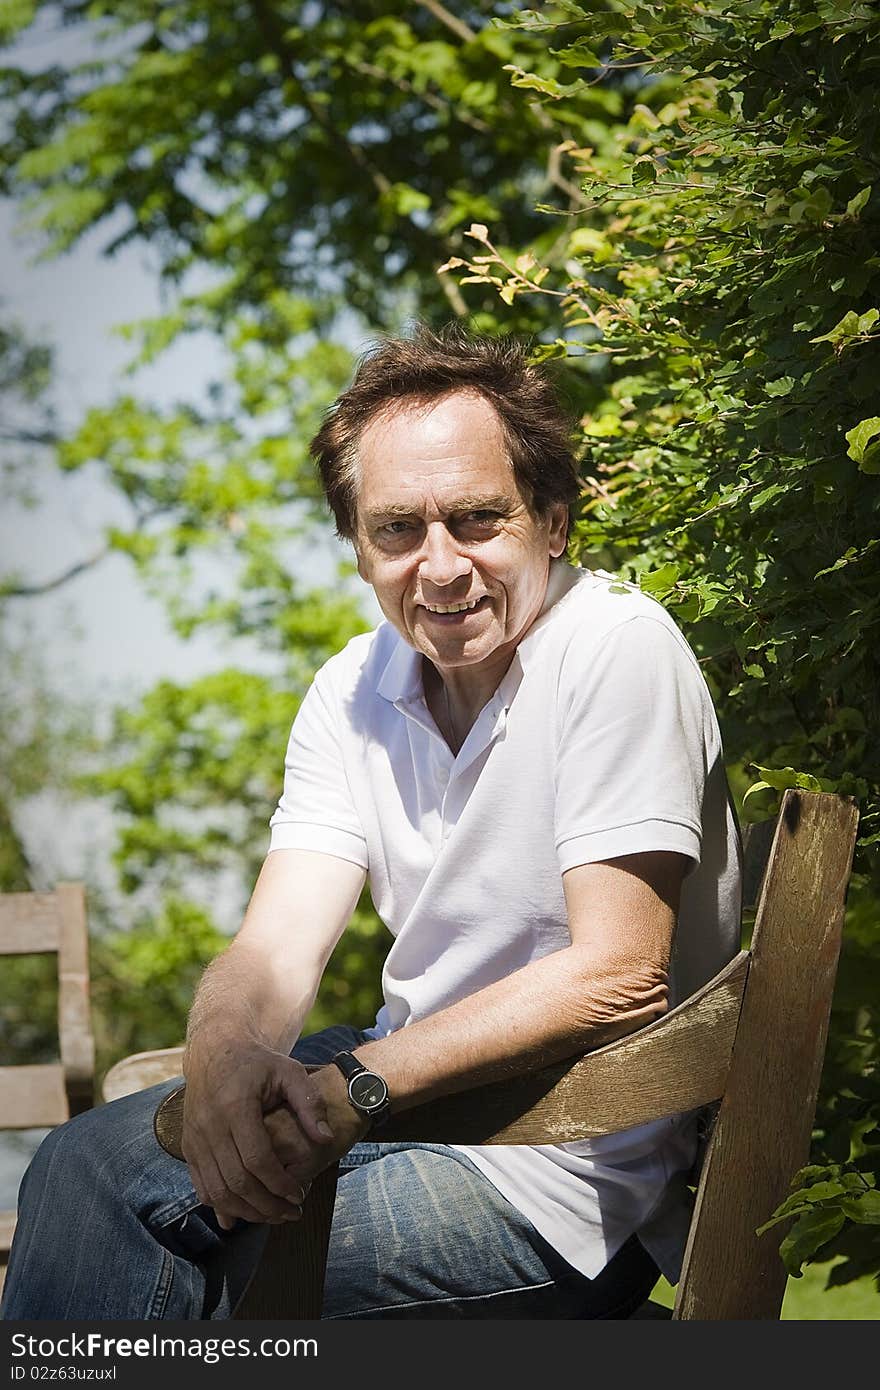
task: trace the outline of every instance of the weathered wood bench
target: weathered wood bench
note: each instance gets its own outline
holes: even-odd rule
[[[651,1026],[589,1054],[501,1084],[474,1089],[393,1117],[382,1138],[442,1142],[541,1144],[567,1142],[620,1130],[681,1111],[717,1105],[701,1167],[683,1269],[672,1317],[691,1320],[775,1319],[779,1316],[786,1280],[776,1228],[758,1238],[754,1231],[787,1195],[792,1175],[807,1162],[859,813],[850,800],[826,794],[785,792],[762,882],[751,944],[696,994]],[[335,1166],[314,1182],[301,1221],[269,1228],[264,1256],[234,1316],[241,1318],[318,1318],[337,1175]],[[154,1125],[160,1142],[179,1158],[183,1094],[181,1086],[158,1109]],[[145,1064],[156,1070],[155,1053],[122,1062],[107,1077],[107,1097],[139,1088]],[[180,1071],[181,1050],[168,1049],[162,1059],[166,1078]],[[747,886],[757,875],[753,856],[746,866]]]
[[[40,1065],[0,1066],[0,1128],[11,1130],[53,1127],[93,1105],[95,1053],[89,1009],[88,936],[84,886],[80,883],[60,883],[54,892],[0,894],[0,956],[49,954],[57,958],[59,1062]],[[2,1285],[15,1223],[15,1211],[0,1211],[0,1289]]]

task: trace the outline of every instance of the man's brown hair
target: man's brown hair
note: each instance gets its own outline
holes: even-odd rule
[[[357,451],[364,429],[384,409],[407,402],[428,404],[456,391],[476,391],[489,401],[498,413],[517,483],[534,516],[544,516],[554,503],[570,504],[580,495],[577,467],[570,441],[571,430],[547,370],[529,363],[526,344],[510,336],[490,338],[451,324],[437,332],[420,325],[409,338],[387,338],[376,343],[361,359],[351,386],[335,400],[310,446],[339,535],[352,541],[356,533],[358,480]]]

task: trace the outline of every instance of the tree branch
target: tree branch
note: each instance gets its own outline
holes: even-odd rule
[[[417,5],[427,10],[464,43],[472,41],[476,36],[476,32],[461,20],[452,14],[437,0],[414,0]]]
[[[78,562],[52,579],[37,584],[11,585],[7,587],[0,583],[0,598],[11,598],[35,597],[57,589],[79,574],[93,567],[110,553],[110,546],[104,546],[91,556]]]
[[[0,428],[0,442],[5,443],[38,445],[49,447],[59,443],[60,437],[57,433],[49,431],[32,431]]]
[[[559,145],[552,146],[549,152],[546,173],[548,183],[566,193],[573,204],[582,208],[589,206],[589,200],[582,190],[565,178],[560,167],[562,154],[570,147],[567,141]]]
[[[277,16],[263,0],[251,0],[252,8],[266,41],[279,60],[286,78],[296,89],[298,98],[316,124],[322,129],[332,143],[358,170],[369,178],[379,195],[387,194],[391,188],[391,182],[373,163],[361,148],[349,141],[314,100],[296,73],[294,57],[287,43]]]
[[[302,104],[333,144],[357,170],[368,178],[380,196],[389,193],[393,185],[387,177],[359,147],[350,142],[314,101],[296,74],[294,58],[277,18],[264,0],[251,0],[252,7],[267,43],[279,61],[284,74],[294,87]],[[430,247],[432,255],[446,260],[451,252],[451,244],[446,239],[420,226],[404,215],[397,219],[402,239],[412,244]],[[463,317],[469,312],[457,286],[449,288],[441,277],[445,294],[456,315]]]
[[[355,70],[367,76],[371,76],[389,83],[408,95],[414,95],[432,108],[445,113],[450,113],[460,122],[467,125],[482,134],[491,133],[491,127],[487,123],[456,106],[453,102],[429,92],[420,92],[405,78],[395,77],[385,69],[346,56],[346,62]]]

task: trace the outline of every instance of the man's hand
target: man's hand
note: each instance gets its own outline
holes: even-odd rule
[[[333,1137],[319,1146],[312,1144],[288,1108],[284,1106],[265,1116],[265,1126],[270,1135],[273,1147],[291,1182],[309,1182],[314,1175],[349,1151],[353,1144],[364,1137],[369,1128],[369,1122],[349,1103],[346,1082],[335,1065],[329,1064],[308,1074],[316,1106],[321,1108],[329,1123]]]
[[[214,1208],[221,1228],[230,1230],[238,1219],[272,1224],[301,1217],[301,1205],[313,1177],[339,1155],[321,1087],[300,1063],[255,1042],[238,1040],[221,1045],[190,1047],[185,1063],[186,1085],[182,1147],[200,1201]],[[277,1151],[272,1136],[283,1138],[283,1158]],[[279,1128],[279,1115],[287,1118]],[[270,1125],[269,1112],[276,1112]]]

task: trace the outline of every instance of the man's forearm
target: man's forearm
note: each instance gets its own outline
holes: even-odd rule
[[[288,1053],[298,1038],[306,1016],[313,1003],[328,958],[357,901],[364,874],[355,867],[325,855],[294,851],[282,851],[269,854],[261,870],[240,931],[228,949],[208,967],[196,992],[187,1029],[188,1051],[199,1050],[206,1039],[212,1047],[242,1041]]]
[[[267,969],[262,955],[250,950],[244,942],[235,942],[207,968],[196,991],[187,1026],[187,1050],[196,1049],[206,1042],[212,1047],[234,1046],[238,1042],[250,1042],[289,1054],[300,1033],[303,1022],[314,1001],[318,983],[304,966],[301,974],[288,970],[282,973]]]
[[[387,1079],[394,1109],[404,1109],[439,1096],[526,1072],[604,1044],[649,1023],[668,1007],[667,972],[685,862],[677,854],[653,852],[577,867],[563,876],[572,946],[533,961],[520,970],[394,1034],[358,1049],[358,1056]]]
[[[667,996],[665,971],[655,966],[626,971],[602,969],[588,954],[573,947],[537,960],[504,979],[404,1029],[357,1048],[357,1057],[387,1080],[394,1110],[405,1109],[440,1096],[533,1070],[609,1042],[651,1021],[665,1012]]]
[[[311,1178],[336,1155],[328,1146],[334,1137],[321,1096],[303,1067],[287,1055],[313,1002],[327,960],[357,900],[363,881],[362,869],[317,853],[288,850],[270,854],[263,866],[239,934],[228,950],[207,969],[191,1010],[184,1070],[187,1079],[182,1146],[200,1201],[214,1207],[221,1226],[229,1230],[238,1218],[253,1221],[295,1218]],[[297,1172],[287,1171],[266,1124],[266,1116],[281,1110],[290,1117],[288,1148]]]

